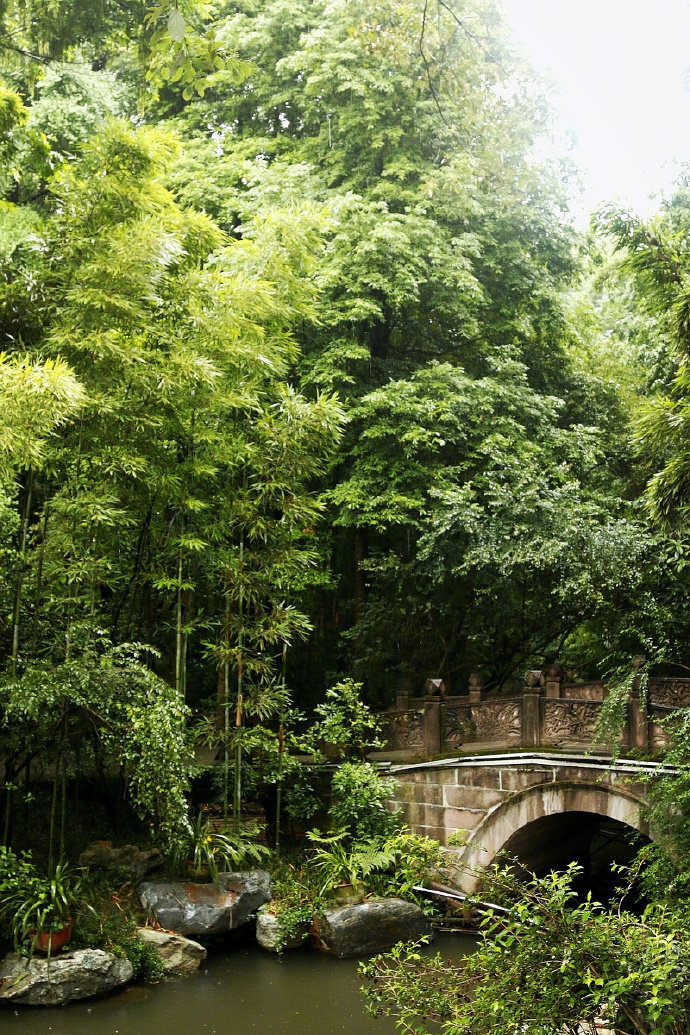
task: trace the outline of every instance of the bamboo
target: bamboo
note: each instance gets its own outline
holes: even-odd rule
[[[287,645],[286,641],[283,641],[282,652],[282,677],[281,681],[283,694],[281,704],[281,709],[279,721],[278,742],[279,757],[278,760],[278,777],[276,793],[276,834],[275,841],[276,853],[280,851],[280,830],[282,806],[284,735],[284,705],[286,685],[286,665]]]
[[[229,699],[230,681],[229,636],[230,602],[229,590],[226,584],[225,601],[224,661],[224,703],[223,708],[224,730],[224,775],[223,798],[223,810],[224,822],[227,827],[228,813],[229,756],[230,703]]]
[[[13,612],[11,662],[11,673],[14,678],[17,674],[17,668],[19,645],[20,614],[25,561],[29,519],[32,499],[33,483],[33,469],[30,469],[28,475],[25,504],[21,527],[19,548],[20,558],[20,565],[16,582]]]
[[[243,615],[244,595],[243,576],[244,537],[240,541],[240,573],[239,596],[239,625],[238,648],[237,685],[236,730],[233,817],[234,832],[239,835],[240,827],[241,803],[241,771],[242,755],[240,735],[242,724],[243,680],[243,654],[244,638]]]
[[[175,685],[178,693],[183,693],[182,676],[182,584],[183,568],[182,537],[184,530],[184,518],[181,518],[180,542],[178,548],[177,587],[176,618],[176,639],[175,662]]]
[[[35,593],[34,600],[31,649],[34,653],[37,647],[38,635],[38,618],[43,589],[43,574],[46,534],[47,534],[48,512],[48,508],[46,504],[43,514],[41,540],[39,549]]]
[[[61,764],[60,768],[61,774],[61,803],[60,826],[59,857],[59,862],[63,862],[65,858],[65,833],[66,811],[66,770],[64,752],[61,757]]]
[[[10,781],[6,779],[5,787],[6,791],[6,797],[4,823],[4,828],[3,843],[5,847],[9,847],[9,841],[11,814],[12,802],[12,785]]]

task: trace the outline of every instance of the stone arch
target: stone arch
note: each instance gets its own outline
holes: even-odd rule
[[[458,882],[465,892],[470,893],[475,890],[479,877],[473,872],[489,865],[518,830],[539,819],[570,812],[591,813],[623,823],[645,836],[650,834],[642,814],[643,800],[628,792],[600,783],[567,782],[562,781],[535,785],[517,792],[493,807],[473,831],[466,846],[458,852],[459,873]]]

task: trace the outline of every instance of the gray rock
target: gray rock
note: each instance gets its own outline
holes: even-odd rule
[[[251,870],[243,872],[219,874],[218,882],[209,884],[144,882],[139,889],[139,896],[143,907],[151,911],[160,926],[183,935],[195,935],[202,938],[222,935],[246,923],[259,907],[271,899],[271,880],[269,874],[261,870]]]
[[[170,976],[181,976],[190,974],[195,972],[206,958],[207,952],[205,948],[197,942],[167,931],[161,931],[146,927],[137,928],[137,934],[141,941],[154,946],[158,955],[162,962],[164,973]]]
[[[306,923],[300,925],[296,932],[287,937],[283,935],[278,917],[269,911],[265,904],[258,910],[256,925],[256,939],[259,945],[268,951],[279,952],[300,947],[307,940],[310,926]]]
[[[128,960],[98,949],[83,949],[55,956],[49,960],[33,956],[30,960],[12,953],[0,962],[0,1001],[32,1006],[41,1005],[52,1006],[105,994],[129,981],[133,975],[133,968]]]
[[[368,956],[388,949],[400,941],[416,941],[424,937],[430,937],[432,932],[420,907],[414,903],[392,898],[369,899],[363,903],[325,911],[322,915],[315,917],[311,930],[312,941],[316,948],[341,958]]]
[[[161,866],[163,861],[162,855],[158,849],[141,849],[134,845],[125,845],[114,849],[111,841],[94,841],[79,855],[79,865],[86,867],[100,867],[110,870],[119,868],[127,871],[136,876],[141,876]]]

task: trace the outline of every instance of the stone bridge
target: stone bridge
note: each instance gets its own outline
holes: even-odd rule
[[[613,847],[636,833],[646,840],[649,835],[643,813],[645,788],[649,777],[663,769],[663,764],[593,756],[564,756],[556,753],[522,752],[511,754],[481,755],[389,766],[397,784],[394,799],[411,831],[433,837],[446,845],[454,831],[466,831],[466,844],[459,849],[458,859],[463,871],[460,882],[465,891],[473,891],[477,880],[471,871],[490,864],[499,852],[505,850],[536,872],[565,867],[572,858],[604,867]]]
[[[410,829],[447,844],[454,831],[466,831],[466,844],[458,850],[459,861],[470,869],[487,865],[504,849],[535,873],[565,866],[572,858],[604,872],[613,860],[625,861],[624,844],[635,834],[648,839],[643,810],[646,782],[663,768],[663,762],[633,760],[627,755],[662,756],[668,740],[662,722],[670,712],[690,705],[690,678],[651,678],[641,694],[639,680],[630,693],[616,763],[596,739],[607,690],[603,683],[565,683],[557,665],[545,671],[528,671],[523,688],[512,694],[485,694],[479,676],[472,675],[466,695],[448,695],[441,680],[428,680],[424,697],[399,696],[394,707],[384,714],[388,751],[384,756],[398,784],[394,799]],[[465,891],[472,891],[477,880],[465,869],[462,881]]]

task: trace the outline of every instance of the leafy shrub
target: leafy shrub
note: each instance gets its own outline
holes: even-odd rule
[[[393,792],[395,784],[393,778],[383,778],[372,764],[364,762],[344,762],[335,773],[332,782],[332,804],[328,812],[333,828],[348,830],[353,841],[359,841],[390,836],[400,828],[399,816],[388,808],[387,803]]]
[[[313,729],[315,736],[337,751],[344,758],[356,755],[363,759],[366,751],[383,747],[384,742],[381,737],[381,722],[361,699],[362,684],[348,678],[336,684],[326,692],[326,700],[314,709],[318,719]]]
[[[76,907],[81,903],[83,910],[92,908],[86,903],[85,878],[84,873],[73,870],[65,863],[60,862],[49,876],[42,874],[33,863],[29,852],[18,856],[9,849],[3,847],[0,851],[0,919],[3,935],[11,934],[15,947],[32,945],[37,934],[58,931],[69,923]]]
[[[321,836],[318,831],[310,831],[307,836],[317,846],[309,864],[319,873],[321,881],[320,894],[325,896],[342,884],[350,884],[356,886],[363,882],[378,870],[385,870],[394,863],[394,854],[378,841],[359,841],[352,844],[347,830],[341,830],[330,836]]]
[[[429,916],[437,913],[438,907],[426,897],[413,890],[415,886],[438,880],[444,877],[444,868],[445,858],[443,849],[438,841],[403,829],[385,842],[384,848],[393,855],[394,862],[383,872],[375,874],[373,880],[375,890],[380,895],[397,897],[417,902]]]
[[[240,869],[249,865],[256,865],[264,862],[270,854],[270,848],[255,841],[258,831],[256,827],[246,827],[238,833],[218,830],[200,813],[188,833],[179,837],[169,855],[171,866],[177,873],[184,873],[190,863],[196,872],[207,871],[211,880],[217,880],[219,872]]]
[[[75,918],[75,926],[72,942],[75,947],[100,948],[126,958],[132,963],[134,979],[152,983],[163,977],[163,964],[154,946],[141,941],[135,933],[144,916],[137,916],[134,900],[121,902],[118,893],[109,888],[104,881],[96,895],[96,906],[88,911],[80,911]],[[135,908],[135,916],[130,913],[129,908]],[[122,911],[126,905],[128,912]]]
[[[509,902],[505,916],[488,913],[481,923],[481,939],[477,950],[456,963],[420,953],[416,946],[402,945],[362,966],[361,971],[370,981],[366,993],[372,1013],[396,1016],[400,1030],[421,1031],[431,1025],[449,1035],[595,1035],[603,1016],[607,1027],[619,1035],[685,1035],[690,1029],[690,997],[686,988],[690,960],[690,938],[685,921],[668,909],[651,904],[640,918],[623,909],[623,897],[609,910],[589,898],[579,903],[572,884],[580,868],[572,863],[565,872],[525,881],[509,869],[495,867],[487,871],[488,890],[494,900]],[[426,1023],[423,1029],[417,1026],[422,1017]]]
[[[277,952],[281,953],[286,943],[299,932],[303,925],[310,923],[314,914],[318,912],[322,904],[322,898],[318,885],[317,875],[313,868],[305,864],[296,865],[281,862],[272,875],[273,889],[273,897],[268,907],[279,923],[279,935],[276,945]]]

